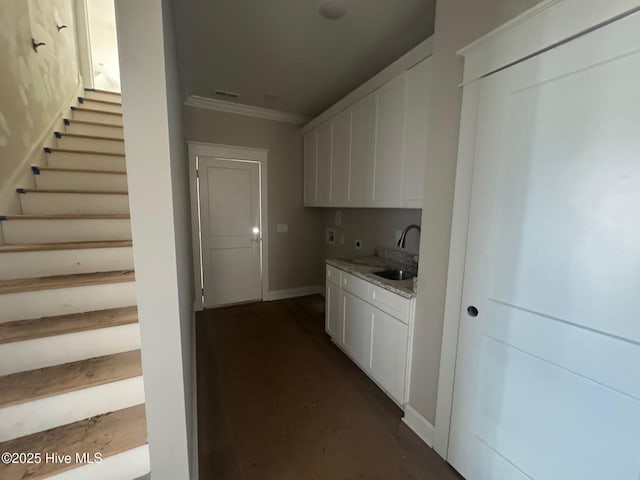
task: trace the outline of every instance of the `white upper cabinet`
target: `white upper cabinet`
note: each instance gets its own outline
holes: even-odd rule
[[[330,206],[332,195],[331,181],[332,159],[332,121],[327,121],[317,129],[317,170],[316,201],[319,206]]]
[[[404,169],[403,170],[403,206],[410,208],[422,208],[425,168],[427,153],[427,140],[429,99],[432,60],[428,58],[408,70],[408,95]]]
[[[395,207],[401,203],[402,195],[403,166],[404,162],[406,117],[407,108],[408,74],[404,72],[379,89],[376,93],[377,105],[377,117],[375,135],[374,177],[373,186],[373,206],[388,207]]]
[[[304,136],[304,206],[311,206],[316,205],[317,201],[317,131],[313,130]]]
[[[333,134],[332,149],[331,191],[331,205],[341,206],[346,205],[350,202],[349,187],[350,162],[351,152],[351,112],[347,110],[336,116],[332,121],[332,130]]]
[[[351,109],[351,156],[349,181],[350,195],[350,205],[356,207],[364,207],[371,204],[374,152],[376,109],[376,100],[374,95],[369,95],[355,104]]]
[[[404,208],[422,208],[425,167],[428,150],[426,135],[428,125],[429,89],[431,78],[431,59],[427,58],[409,69],[405,70],[373,92],[315,128],[305,136],[304,165],[305,206]]]

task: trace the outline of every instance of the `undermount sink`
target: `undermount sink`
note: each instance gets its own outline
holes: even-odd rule
[[[391,280],[409,280],[415,278],[416,274],[410,271],[399,269],[394,270],[387,270],[379,272],[372,272],[376,275],[383,278]]]

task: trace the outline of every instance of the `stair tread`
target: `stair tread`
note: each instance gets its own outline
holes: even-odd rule
[[[65,120],[70,123],[76,123],[92,125],[114,128],[118,128],[123,129],[123,126],[119,125],[113,125],[108,123],[84,120],[81,120],[66,118],[63,120]]]
[[[56,152],[62,153],[81,154],[86,154],[108,156],[125,157],[125,154],[121,153],[117,153],[98,151],[94,150],[72,149],[52,147],[46,147],[51,153]]]
[[[118,326],[137,323],[138,319],[136,306],[132,306],[88,312],[69,314],[35,319],[19,320],[0,324],[0,344],[9,343],[39,338]]]
[[[63,168],[49,167],[45,167],[35,166],[41,171],[47,171],[69,173],[74,173],[109,174],[126,175],[126,171],[121,171],[99,170],[75,169]]]
[[[59,215],[10,215],[2,217],[6,220],[70,220],[103,219],[130,219],[130,214],[61,214]]]
[[[60,136],[65,137],[82,138],[87,139],[104,140],[113,141],[124,142],[124,138],[104,136],[84,134],[73,133],[61,132],[57,132]]]
[[[87,108],[82,106],[78,106],[76,107],[72,107],[72,110],[80,111],[84,111],[88,112],[105,114],[109,115],[122,116],[122,113],[118,112],[111,112],[97,109]]]
[[[85,102],[93,102],[102,103],[110,105],[120,106],[122,105],[121,101],[116,101],[110,100],[100,99],[85,97],[81,97],[83,101],[82,104]]]
[[[85,88],[84,90],[87,92],[92,92],[108,94],[114,95],[121,96],[121,92],[119,92],[108,90],[93,88]]]
[[[48,367],[12,374],[0,377],[0,408],[6,407],[39,399],[127,379],[141,375],[141,362],[139,349],[127,352],[114,354]]]
[[[112,191],[85,190],[54,189],[42,189],[24,188],[20,188],[18,193],[47,193],[70,194],[89,194],[112,195],[128,195],[128,192]]]
[[[116,248],[123,247],[132,247],[132,241],[94,241],[92,242],[70,242],[64,243],[42,244],[7,245],[0,245],[0,254],[5,253],[44,251],[73,250],[80,249]]]
[[[58,289],[74,287],[106,284],[128,282],[135,281],[135,275],[133,271],[129,270],[123,271],[101,272],[95,273],[77,274],[32,278],[5,280],[0,281],[0,294],[7,294],[54,289]]]
[[[0,476],[3,480],[40,479],[81,466],[75,463],[76,452],[87,452],[92,459],[94,453],[100,453],[105,458],[142,446],[147,443],[147,435],[144,403],[143,404],[101,415],[16,439],[0,443],[0,452],[40,452],[44,460],[39,464],[22,465],[20,464],[0,465]],[[71,455],[72,463],[56,462],[44,462],[45,453],[67,454]]]

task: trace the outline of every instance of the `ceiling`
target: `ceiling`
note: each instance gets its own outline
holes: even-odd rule
[[[343,0],[347,11],[341,19],[327,20],[318,12],[323,0],[182,0],[174,2],[179,56],[183,87],[187,95],[195,95],[229,101],[229,99],[215,94],[215,89],[239,93],[240,98],[234,102],[310,116],[315,116],[327,108],[433,33],[435,0]]]

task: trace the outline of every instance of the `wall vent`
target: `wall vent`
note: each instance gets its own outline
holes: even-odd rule
[[[240,98],[240,94],[233,92],[226,91],[222,90],[215,90],[215,94],[219,96],[222,96],[228,98],[234,99],[238,99]]]

